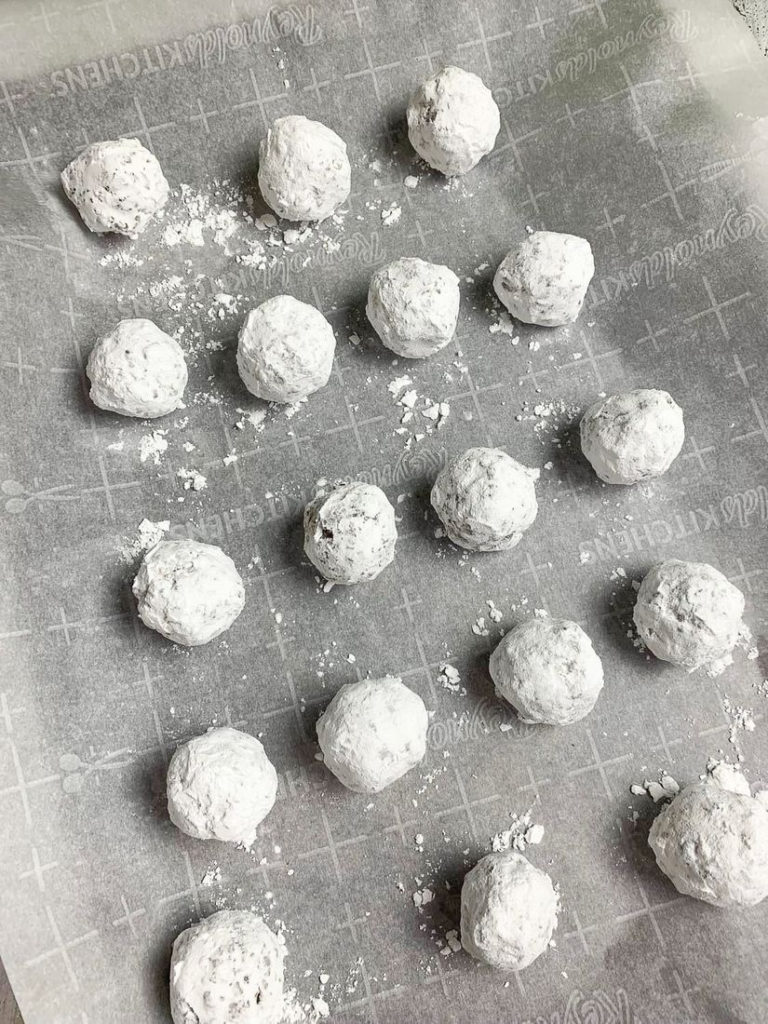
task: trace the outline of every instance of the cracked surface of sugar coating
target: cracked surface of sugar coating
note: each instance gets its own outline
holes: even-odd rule
[[[323,124],[300,115],[288,115],[274,121],[260,145],[258,178],[260,190],[266,202],[279,216],[295,221],[321,221],[330,216],[348,197],[351,186],[351,170],[345,143],[336,133]]]
[[[465,876],[461,892],[461,941],[465,950],[476,959],[500,970],[521,970],[533,963],[546,949],[557,923],[559,900],[549,875],[532,865],[525,856],[513,850],[492,852],[482,858]]]
[[[260,741],[253,736],[229,727],[219,727],[211,730],[179,746],[172,756],[167,773],[167,795],[169,818],[183,833],[202,840],[214,839],[250,847],[256,839],[258,827],[274,805],[278,786],[277,774]]]
[[[373,680],[369,679],[341,686],[317,724],[317,735],[326,765],[345,787],[357,792],[377,793],[394,782],[418,764],[425,756],[428,715],[422,700],[396,676]]]
[[[768,810],[759,799],[721,787],[714,781],[704,781],[686,787],[662,810],[651,826],[648,840],[659,867],[681,893],[720,907],[754,906],[768,896]]]
[[[288,295],[278,295],[267,300],[248,313],[238,335],[237,364],[241,379],[252,394],[267,401],[290,404],[300,401],[327,384],[331,373],[335,349],[335,338],[332,327],[319,310]]]
[[[143,232],[152,218],[165,207],[169,194],[169,185],[155,156],[134,137],[92,143],[61,172],[61,180],[65,193],[78,210],[83,221],[90,230],[97,233],[116,232],[135,239]]]
[[[416,151],[430,166],[449,177],[465,174],[493,149],[500,127],[500,113],[491,93],[477,75],[454,66],[447,66],[423,82],[414,93],[407,107],[407,119],[409,140]]]
[[[317,497],[306,506],[304,514],[304,549],[312,563],[328,582],[346,585],[372,581],[393,561],[397,536],[394,509],[381,489],[374,485],[361,482],[352,482]]]
[[[144,623],[170,640],[183,645],[196,646],[207,643],[228,629],[243,610],[245,597],[243,582],[232,560],[219,547],[190,540],[160,542],[146,554],[133,584],[133,593],[137,600],[139,615]]]
[[[547,231],[536,231],[509,251],[500,264],[494,277],[493,287],[497,296],[513,317],[526,323],[552,327],[570,324],[578,318],[595,268],[591,246],[586,239],[569,234]]]
[[[590,639],[578,624],[565,620],[542,617],[532,619],[512,629],[499,643],[490,658],[490,672],[498,693],[514,707],[521,721],[534,724],[567,725],[581,719],[593,709],[603,685],[603,672],[601,660],[594,650]]]
[[[460,302],[459,279],[448,267],[427,262],[418,258],[400,258],[377,270],[371,278],[366,309],[367,317],[385,346],[400,356],[416,359],[425,358],[446,346],[455,334]]]
[[[166,334],[150,320],[141,318],[123,319],[96,343],[88,358],[86,372],[90,382],[90,399],[100,408],[126,416],[141,418],[155,418],[166,415],[182,406],[183,395],[188,379],[188,372],[182,348],[173,338]]]
[[[284,1015],[283,978],[285,947],[259,916],[246,910],[220,910],[180,933],[174,941],[170,967],[170,992],[171,1014],[174,1024],[279,1024]]]
[[[601,399],[588,408],[580,423],[580,434],[582,451],[600,479],[609,484],[629,485],[659,476],[666,472],[681,450],[685,436],[682,410],[667,392],[654,389],[637,389]]]
[[[431,493],[431,502],[451,541],[464,548],[476,551],[497,551],[515,547],[535,519],[538,509],[534,485],[540,472],[523,466],[500,449],[484,448],[470,448],[447,464],[437,477]]]
[[[672,559],[656,564],[644,578],[638,592],[633,615],[640,637],[651,652],[658,658],[691,670],[714,664],[729,656],[739,637],[745,603],[744,595],[721,573],[709,564]]]

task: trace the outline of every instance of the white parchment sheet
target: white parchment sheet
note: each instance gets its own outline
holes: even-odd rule
[[[646,1024],[762,1024],[766,1017],[768,907],[727,914],[681,897],[656,869],[645,839],[655,807],[628,787],[667,769],[683,785],[704,773],[708,758],[742,759],[750,782],[768,779],[766,604],[768,581],[768,245],[768,73],[757,46],[727,0],[479,0],[345,0],[272,7],[247,0],[186,4],[164,0],[43,1],[0,8],[0,195],[3,586],[0,590],[0,866],[0,948],[27,1024],[166,1023],[169,946],[182,927],[221,906],[254,907],[286,935],[288,981],[302,1007],[322,991],[334,1022]],[[545,837],[527,853],[560,884],[563,908],[555,946],[520,976],[504,977],[449,949],[463,873],[528,808]],[[224,721],[260,735],[281,779],[278,801],[252,854],[185,838],[166,819],[163,772],[176,743]],[[633,583],[662,556],[712,562],[744,591],[758,658],[740,652],[722,676],[690,675],[646,658],[630,637]],[[343,790],[316,759],[314,721],[340,684],[366,675],[401,674],[433,712],[425,764],[372,800]],[[226,636],[204,648],[179,650],[138,623],[129,590],[142,519],[223,546],[246,579],[246,609]],[[565,730],[526,727],[493,695],[486,658],[502,632],[540,609],[581,622],[604,661],[607,685],[592,715]],[[437,535],[427,492],[445,455],[489,443],[540,469],[538,519],[517,550],[467,558]],[[319,305],[337,330],[337,361],[330,383],[290,417],[252,400],[237,381],[233,345],[246,309],[282,291]],[[271,119],[293,111],[324,121],[349,143],[353,194],[339,219],[297,238],[269,225],[255,183],[258,143]],[[399,512],[396,562],[371,585],[323,592],[301,551],[300,511],[319,479],[362,478],[381,484]],[[596,395],[637,386],[666,388],[685,410],[687,444],[666,477],[633,489],[601,487],[574,445],[573,423]],[[146,315],[182,341],[191,367],[186,410],[152,425],[99,413],[87,401],[82,366],[97,337],[123,316]],[[90,235],[59,190],[58,173],[88,141],[132,134],[156,153],[175,192],[164,218],[135,243]],[[447,62],[478,72],[493,91],[503,118],[495,153],[451,188],[417,161],[404,133],[404,103],[419,79]],[[371,270],[402,254],[448,263],[463,280],[457,342],[426,362],[394,364],[364,320],[364,301]],[[529,225],[589,237],[598,267],[580,320],[569,329],[543,330],[506,323],[492,297],[492,271]],[[451,409],[439,427],[423,412],[441,401]],[[407,387],[418,395],[413,418],[401,424]],[[444,686],[443,665],[457,668],[460,686]],[[418,908],[412,894],[427,887],[435,897]]]

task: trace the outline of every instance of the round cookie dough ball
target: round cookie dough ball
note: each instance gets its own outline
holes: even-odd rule
[[[447,267],[417,258],[400,258],[375,272],[370,283],[366,311],[367,317],[385,346],[399,355],[408,358],[424,358],[438,351],[448,344],[454,335],[458,318],[460,298],[458,277]]]
[[[640,636],[647,647],[656,657],[691,670],[704,666],[713,666],[728,662],[740,633],[745,602],[744,595],[717,570],[708,564],[688,562],[672,559],[657,564],[648,572],[639,589],[633,615]]]
[[[146,554],[133,584],[133,591],[138,603],[138,612],[143,622],[173,642],[189,646],[197,646],[207,643],[228,629],[244,608],[244,586],[233,561],[219,547],[190,540],[175,541],[161,541]]]
[[[97,233],[116,232],[134,239],[145,230],[149,222],[166,204],[169,194],[169,185],[155,156],[135,138],[121,138],[116,140],[92,143],[61,172],[61,181],[66,195],[77,208],[83,221],[90,230]]]
[[[513,317],[526,323],[554,327],[569,324],[576,320],[581,310],[588,287],[595,270],[591,246],[586,239],[568,234],[546,231],[538,231],[533,233],[506,255],[497,269],[493,284],[495,293]]]
[[[356,792],[375,793],[390,785],[417,765],[425,756],[428,721],[428,714],[422,699],[394,676],[375,680],[368,679],[340,687],[317,724],[317,737],[327,766],[345,787]]]
[[[284,945],[259,916],[248,911],[221,910],[180,933],[174,942],[170,967],[170,992],[171,1014],[174,1024],[279,1024],[284,1015],[283,978]]]
[[[353,584],[373,580],[393,561],[397,536],[394,509],[381,489],[377,486],[360,482],[354,482],[336,488],[328,494],[318,496],[306,506],[304,514],[305,552],[313,564],[329,582],[340,584]]]
[[[586,633],[574,622],[545,617],[533,619],[514,628],[499,643],[490,658],[490,673],[498,693],[514,707],[523,722],[534,724],[565,725],[578,721],[593,709],[603,685],[602,663]]]
[[[123,415],[141,418],[156,418],[167,414],[181,407],[188,376],[183,350],[177,342],[148,319],[137,318],[121,320],[115,328],[100,339],[91,352],[86,367],[86,373],[90,381],[90,399],[100,408]]]
[[[278,295],[267,300],[249,312],[239,332],[237,354],[237,364],[240,376],[250,392],[261,399],[281,403],[296,403],[326,385],[330,376],[335,350],[335,339],[332,327],[319,310],[288,295]]]
[[[461,941],[464,948],[471,956],[493,967],[504,970],[520,970],[530,965],[547,947],[557,923],[559,900],[549,875],[534,866],[520,853],[509,850],[487,854],[465,876],[461,894]]]
[[[768,896],[768,811],[760,801],[750,796],[732,792],[708,780],[685,787],[653,821],[648,840],[660,868],[680,892],[720,907],[753,906]]]
[[[478,76],[454,66],[448,66],[422,83],[413,95],[407,109],[408,135],[413,148],[430,166],[447,176],[463,175],[469,171],[487,154],[493,149],[500,127],[500,113],[490,91]]]
[[[277,774],[260,741],[251,735],[229,727],[212,729],[178,747],[170,761],[167,774],[167,800],[170,820],[185,834],[201,840],[215,839],[240,845],[250,848],[256,838],[258,826],[274,805],[277,789]]]
[[[535,520],[538,509],[534,483],[540,472],[523,466],[500,449],[480,448],[469,449],[446,465],[437,477],[431,493],[431,502],[451,541],[464,548],[475,551],[496,551],[513,548],[520,542],[524,533]]]
[[[685,435],[682,410],[667,392],[654,389],[637,389],[601,399],[589,407],[581,421],[580,430],[582,451],[600,479],[609,484],[627,485],[660,476],[665,473],[681,450]]]
[[[345,143],[337,134],[323,124],[299,115],[291,115],[276,119],[260,144],[258,179],[260,190],[266,202],[279,216],[296,221],[321,221],[330,216],[348,197],[351,186],[351,170]]]

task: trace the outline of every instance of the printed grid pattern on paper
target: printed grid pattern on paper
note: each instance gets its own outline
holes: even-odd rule
[[[309,1000],[323,971],[332,976],[326,994],[335,1022],[457,1021],[755,1022],[765,1019],[766,909],[726,916],[681,897],[656,871],[644,840],[653,810],[628,787],[665,767],[684,783],[700,775],[710,755],[742,756],[752,782],[768,772],[759,682],[767,673],[765,594],[768,589],[768,365],[765,356],[768,131],[768,74],[757,47],[726,1],[543,0],[539,3],[371,0],[277,8],[246,2],[211,5],[211,30],[177,36],[124,50],[120,26],[142,16],[143,0],[108,0],[76,6],[41,0],[28,21],[0,17],[0,35],[23,52],[86,21],[100,48],[90,61],[0,83],[0,248],[3,270],[1,367],[7,436],[0,466],[6,546],[0,625],[0,805],[6,824],[2,855],[2,954],[28,1024],[167,1021],[167,960],[174,935],[220,905],[253,906],[287,929],[289,983]],[[223,404],[189,403],[187,432],[208,489],[186,493],[176,477],[178,450],[157,467],[107,446],[148,432],[88,405],[82,369],[95,337],[122,315],[147,315],[171,331],[179,318],[161,298],[120,299],[124,282],[143,272],[99,263],[121,243],[88,235],[59,192],[56,174],[89,141],[131,133],[156,153],[170,181],[204,186],[213,177],[253,183],[257,144],[272,118],[293,111],[325,121],[349,142],[354,184],[338,252],[323,261],[284,260],[279,271],[245,270],[209,248],[168,258],[195,257],[209,298],[222,280],[256,302],[284,290],[321,307],[338,333],[332,381],[289,421],[275,416],[258,435],[235,431],[236,408],[248,401],[233,370],[234,319],[202,327],[227,345],[191,366],[190,395],[217,388]],[[554,948],[522,974],[504,978],[439,949],[457,921],[461,877],[501,829],[531,805],[546,834],[529,855],[560,884],[564,906]],[[759,654],[712,680],[645,660],[628,639],[634,580],[664,555],[712,562],[745,592]],[[143,519],[171,519],[173,531],[223,545],[246,579],[247,609],[223,639],[203,649],[177,650],[138,623],[119,549]],[[186,839],[166,820],[163,771],[176,744],[216,722],[259,733],[280,775],[279,797],[252,855]],[[426,764],[372,801],[342,790],[315,759],[314,721],[341,682],[397,672],[434,711]],[[578,620],[590,633],[606,667],[606,687],[592,716],[564,731],[524,727],[494,696],[485,665],[499,633],[536,609]],[[543,430],[533,407],[557,401],[581,409],[599,393],[637,386],[666,387],[686,411],[687,443],[668,476],[645,488],[603,489],[573,447],[572,422]],[[436,535],[427,492],[444,455],[475,444],[500,445],[528,465],[543,466],[537,522],[515,552],[464,559]],[[401,517],[396,564],[368,587],[322,593],[301,556],[300,510],[319,478],[360,476],[383,485]],[[567,230],[590,238],[598,266],[581,319],[570,329],[490,335],[492,269],[527,226]],[[495,152],[453,190],[415,164],[402,127],[405,98],[422,76],[449,62],[479,73],[493,91],[503,117]],[[403,253],[448,263],[464,280],[457,345],[425,363],[393,366],[364,322],[364,298],[371,269]],[[452,411],[444,427],[405,453],[388,382],[403,372]],[[724,697],[754,709],[755,732],[733,732]],[[441,688],[437,673],[446,660],[460,668],[465,696]],[[505,615],[484,637],[470,630],[491,599]],[[429,884],[436,900],[417,911],[410,893]],[[384,227],[380,203],[402,205],[400,222]],[[258,25],[260,37],[246,46],[243,24]],[[408,173],[423,174],[415,191],[402,187]],[[201,882],[215,862],[221,881]]]

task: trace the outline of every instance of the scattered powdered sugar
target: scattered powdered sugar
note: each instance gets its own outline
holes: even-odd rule
[[[511,813],[511,824],[509,828],[500,832],[491,838],[491,844],[492,850],[497,852],[511,849],[523,853],[528,845],[537,845],[542,841],[544,834],[544,828],[541,824],[533,824],[530,809],[522,815]]]
[[[445,943],[440,949],[441,956],[448,956],[454,953],[460,952],[462,948],[457,929],[451,929],[446,932],[445,937]]]
[[[168,441],[166,440],[167,430],[157,429],[146,435],[141,438],[139,447],[140,459],[142,463],[150,460],[156,465],[160,465],[162,456],[168,448]]]
[[[242,316],[245,300],[253,294],[253,271],[276,284],[284,284],[293,269],[301,269],[314,261],[325,262],[342,248],[337,236],[344,223],[344,211],[339,211],[320,224],[281,227],[274,214],[254,215],[254,196],[229,180],[215,179],[199,189],[183,183],[173,190],[164,214],[158,218],[158,226],[134,242],[130,256],[117,249],[101,259],[104,266],[118,266],[126,271],[142,266],[142,274],[122,275],[117,298],[122,308],[135,310],[132,315],[150,315],[166,308],[185,318],[173,333],[184,345],[188,358],[222,347],[218,340],[209,338],[201,325],[206,321],[222,321]],[[242,283],[243,294],[233,292],[232,281]],[[231,257],[243,269],[240,273],[232,268]]]
[[[440,666],[438,678],[438,682],[446,689],[455,693],[465,694],[466,690],[461,685],[461,679],[459,671],[452,664],[446,663]]]
[[[434,893],[429,887],[424,887],[424,888],[414,891],[412,895],[412,899],[414,904],[417,908],[421,908],[430,903],[431,903],[434,898]]]
[[[412,384],[412,380],[410,376],[406,374],[394,379],[388,384],[387,388],[390,394],[397,399],[401,392]]]
[[[492,600],[488,599],[486,603],[489,609],[488,614],[489,618],[495,623],[499,623],[503,616],[501,611],[496,606]]]
[[[670,800],[674,798],[680,790],[680,786],[672,776],[664,772],[660,772],[658,781],[644,779],[643,784],[632,784],[629,791],[634,795],[643,795],[651,798],[656,803],[662,800]]]
[[[442,401],[428,405],[427,409],[422,410],[422,416],[434,422],[439,430],[450,413],[450,407],[448,403]]]
[[[119,248],[111,252],[106,253],[100,260],[100,265],[105,266],[115,265],[121,268],[134,267],[142,266],[145,261],[131,251],[124,248]]]
[[[120,549],[120,559],[128,564],[134,561],[145,552],[156,545],[170,529],[170,520],[153,522],[145,518],[140,523],[136,537],[130,540],[126,540]]]
[[[490,324],[488,328],[489,333],[493,335],[499,334],[510,337],[512,346],[519,344],[519,337],[516,332],[514,324],[509,314],[501,311],[498,315],[498,320]]]
[[[400,417],[400,426],[394,433],[409,435],[405,446],[407,450],[435,429],[440,430],[450,414],[450,407],[447,402],[434,400],[427,396],[420,396],[410,376],[406,374],[392,380],[387,386],[388,392],[393,396],[396,405],[400,406],[403,411]],[[428,424],[422,423],[425,418]],[[420,413],[422,420],[417,417]],[[425,428],[422,432],[419,427]]]
[[[176,476],[184,481],[183,485],[185,490],[201,491],[207,487],[207,481],[206,477],[196,470],[190,470],[183,468],[179,468],[176,472]]]
[[[184,244],[199,247],[205,246],[207,240],[224,249],[229,255],[228,241],[239,229],[241,219],[233,206],[242,202],[242,194],[226,182],[215,182],[211,192],[202,192],[183,182],[172,194],[168,220],[162,234],[162,241],[168,248]]]
[[[328,1003],[321,997],[313,997],[311,1000],[311,1006],[313,1011],[322,1019],[330,1016],[330,1008]]]
[[[380,215],[384,226],[387,227],[392,226],[400,220],[402,213],[402,209],[397,203],[393,202],[390,206],[381,211]]]
[[[239,430],[243,430],[247,422],[255,431],[263,431],[267,410],[266,406],[257,409],[248,411],[239,408],[235,409],[237,413],[241,414],[241,418],[235,422],[235,427]]]
[[[714,758],[709,758],[706,768],[706,774],[700,777],[703,779],[710,778],[723,788],[732,792],[747,795],[751,794],[750,784],[743,774],[739,766],[731,763]]]
[[[216,863],[208,867],[200,882],[201,886],[210,886],[221,881],[221,869]]]
[[[733,704],[726,696],[722,701],[722,706],[725,713],[730,718],[732,723],[730,729],[730,742],[735,742],[736,734],[737,730],[743,730],[749,732],[755,731],[755,721],[753,717],[752,709]]]

